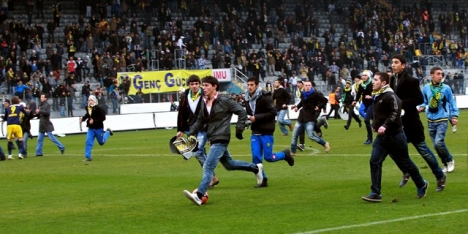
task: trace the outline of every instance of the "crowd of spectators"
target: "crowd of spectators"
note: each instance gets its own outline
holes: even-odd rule
[[[328,90],[335,90],[334,86],[366,69],[375,72],[389,67],[391,54],[402,53],[411,61],[419,60],[408,67],[411,73],[421,79],[425,76],[426,61],[418,55],[437,55],[444,64],[464,70],[468,65],[468,57],[465,52],[468,13],[454,2],[451,8],[443,1],[438,4],[440,15],[434,15],[434,7],[431,0],[402,1],[396,0],[386,4],[381,1],[349,1],[346,5],[333,0],[315,1],[298,1],[289,12],[291,4],[282,0],[248,1],[244,0],[215,2],[204,0],[199,1],[99,0],[86,0],[64,5],[58,0],[51,6],[45,6],[43,0],[24,0],[24,11],[17,9],[15,2],[3,0],[0,15],[0,66],[2,70],[1,83],[6,85],[6,95],[22,92],[25,99],[34,100],[41,91],[57,100],[58,110],[67,104],[59,100],[65,98],[76,100],[74,83],[85,83],[93,78],[101,84],[93,89],[82,89],[82,101],[93,92],[99,96],[99,90],[105,90],[115,113],[121,95],[128,95],[130,80],[116,76],[121,71],[169,70],[182,68],[189,69],[204,69],[209,64],[214,68],[235,68],[249,76],[267,77],[281,75],[287,79],[297,77],[313,81],[320,79],[326,82]],[[62,20],[63,12],[75,12],[79,9],[78,21]],[[27,15],[27,22],[12,18],[12,12]],[[321,25],[328,16],[329,28]]]

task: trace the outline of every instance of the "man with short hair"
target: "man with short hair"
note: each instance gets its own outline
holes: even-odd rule
[[[11,160],[13,159],[12,154],[12,149],[14,148],[13,137],[17,138],[17,143],[19,152],[18,157],[19,159],[23,159],[23,132],[21,128],[21,113],[27,115],[30,113],[27,113],[23,106],[19,105],[20,100],[18,96],[14,96],[11,100],[11,105],[8,105],[5,109],[5,114],[3,117],[2,122],[7,121],[7,130],[8,150],[8,159]],[[9,100],[5,100],[5,103],[9,103]]]
[[[288,132],[285,126],[288,126],[290,131],[294,130],[293,129],[291,120],[287,119],[285,119],[286,113],[287,115],[287,107],[291,100],[291,96],[287,90],[283,87],[284,79],[280,77],[274,82],[274,87],[273,98],[274,102],[276,105],[277,117],[277,121],[280,127],[283,136],[287,136]]]
[[[377,72],[372,81],[373,93],[372,91],[373,109],[373,117],[372,128],[377,134],[373,146],[370,161],[371,180],[372,182],[370,194],[361,198],[369,202],[382,202],[381,190],[382,168],[385,158],[389,155],[398,167],[410,174],[417,188],[417,198],[421,199],[426,195],[429,183],[423,179],[417,167],[409,156],[405,133],[403,131],[403,126],[401,118],[402,102],[395,94],[389,85],[389,77],[386,73]]]
[[[61,154],[64,154],[65,150],[65,146],[62,145],[55,137],[52,132],[54,131],[54,127],[50,119],[51,108],[47,100],[46,94],[41,93],[40,101],[41,101],[40,105],[36,110],[36,116],[38,116],[40,120],[39,123],[39,128],[37,141],[36,152],[36,156],[43,156],[43,150],[42,152],[43,145],[43,141],[45,133],[47,133],[47,137],[60,149]]]
[[[251,77],[247,80],[248,92],[246,96],[246,106],[247,116],[251,123],[252,134],[250,138],[252,155],[254,164],[258,164],[262,163],[262,158],[269,162],[276,162],[284,159],[290,166],[294,166],[294,158],[292,157],[289,149],[274,153],[273,152],[274,139],[273,134],[275,130],[275,123],[276,109],[270,94],[269,92],[265,91],[260,87],[258,77]],[[268,180],[263,170],[263,179],[262,183],[255,186],[256,188],[267,187],[268,185]]]
[[[419,112],[423,111],[427,108],[426,114],[428,122],[428,126],[429,134],[435,149],[444,166],[443,172],[452,172],[455,167],[455,162],[444,141],[449,121],[454,125],[458,125],[458,116],[459,112],[451,88],[447,85],[442,83],[443,75],[443,70],[439,67],[433,67],[430,71],[430,75],[432,79],[430,83],[425,85],[422,92],[424,99],[424,103],[418,107]],[[445,182],[445,178],[441,179]]]
[[[299,118],[298,118],[294,128],[293,133],[291,144],[291,154],[295,155],[297,147],[297,138],[301,131],[305,130],[309,138],[314,141],[323,146],[326,152],[330,151],[330,146],[328,142],[326,142],[320,137],[314,134],[314,129],[317,119],[316,111],[319,111],[327,104],[328,100],[322,95],[318,94],[312,86],[311,81],[304,81],[304,89],[301,95],[301,100],[298,104],[291,107],[296,113],[300,108]]]
[[[438,185],[436,190],[441,191],[445,185],[445,174],[439,166],[437,159],[425,142],[424,128],[419,115],[418,111],[416,107],[425,101],[424,100],[419,84],[419,80],[406,72],[406,58],[400,54],[395,54],[392,58],[392,68],[394,76],[391,77],[390,86],[394,91],[394,92],[402,102],[402,108],[405,114],[401,117],[406,137],[408,143],[412,143],[418,152],[426,162],[431,169],[437,180]],[[410,176],[406,171],[402,170],[403,174],[402,179],[399,185],[401,187],[405,186],[408,181]]]
[[[200,87],[201,83],[199,76],[195,75],[191,75],[187,81],[189,88],[185,90],[182,86],[181,88],[182,93],[179,94],[181,98],[179,105],[179,110],[177,120],[177,129],[178,131],[176,135],[178,138],[183,136],[185,133],[189,133],[191,127],[196,121],[198,116],[202,110],[204,105],[203,98],[204,98],[203,91]],[[206,154],[205,145],[207,141],[207,136],[206,129],[203,129],[198,132],[196,136],[198,141],[197,149],[193,154],[198,161],[202,168],[206,160]],[[219,184],[219,180],[213,172],[213,177],[208,188],[212,188],[218,184]]]
[[[263,179],[263,165],[259,164],[249,163],[244,161],[234,160],[229,153],[228,148],[231,136],[231,126],[230,122],[233,114],[238,115],[238,120],[236,126],[236,139],[243,140],[242,132],[244,131],[247,118],[245,110],[236,102],[227,96],[219,94],[219,83],[218,79],[212,76],[208,76],[203,79],[204,105],[196,121],[191,127],[188,135],[192,136],[201,130],[206,126],[207,136],[211,144],[210,151],[203,166],[203,176],[196,193],[192,193],[192,191],[184,190],[184,195],[195,204],[199,206],[202,204],[202,198],[206,192],[212,179],[214,170],[219,161],[228,170],[241,170],[253,172],[256,176],[257,181],[257,185],[262,183]]]

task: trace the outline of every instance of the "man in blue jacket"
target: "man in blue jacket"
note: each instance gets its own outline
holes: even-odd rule
[[[443,77],[444,77],[442,69],[438,67],[433,67],[430,72],[430,74],[432,81],[424,86],[423,91],[424,103],[418,107],[419,112],[423,111],[427,108],[426,112],[429,134],[435,149],[444,166],[443,170],[445,173],[454,171],[455,166],[455,162],[444,141],[450,117],[451,117],[451,124],[456,125],[459,123],[457,118],[459,113],[451,88],[442,82]]]
[[[248,91],[246,98],[247,103],[246,108],[248,118],[252,124],[251,125],[252,134],[251,137],[251,148],[253,160],[253,163],[257,164],[262,163],[263,156],[267,162],[275,162],[281,160],[287,161],[290,166],[294,166],[294,158],[292,157],[289,149],[285,149],[284,151],[273,153],[274,138],[273,134],[275,130],[275,124],[276,108],[270,93],[263,90],[259,85],[259,81],[257,77],[250,77],[247,81]],[[256,188],[267,187],[267,178],[263,170],[263,179],[262,183],[255,186]]]

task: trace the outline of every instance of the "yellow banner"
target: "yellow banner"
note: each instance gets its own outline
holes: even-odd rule
[[[176,92],[181,87],[188,88],[187,81],[188,77],[192,75],[197,75],[201,78],[212,75],[212,69],[207,69],[205,70],[178,70],[160,71],[138,72],[122,72],[118,73],[118,77],[124,78],[128,76],[130,80],[130,85],[129,94],[136,94],[137,90],[141,90],[143,94],[156,93]]]

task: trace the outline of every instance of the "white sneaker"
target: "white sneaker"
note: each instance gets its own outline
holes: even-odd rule
[[[455,167],[455,162],[453,159],[452,161],[447,163],[447,172],[449,172],[449,173],[454,171]]]
[[[258,168],[259,172],[258,170],[258,173],[255,174],[257,179],[257,184],[261,184],[263,181],[263,166],[260,162],[259,164],[256,164]]]
[[[195,204],[199,206],[201,206],[202,202],[202,200],[198,198],[197,194],[195,194],[189,191],[185,190],[184,191],[184,195]]]
[[[22,154],[19,154],[18,157],[19,159],[23,159],[23,158]]]
[[[449,172],[448,171],[448,167],[447,166],[443,166],[445,167],[441,170],[445,173]]]
[[[10,156],[9,154],[8,159],[9,160],[13,160],[14,159],[11,154]]]
[[[452,132],[455,133],[456,133],[457,129],[457,125],[453,125],[452,128]]]

